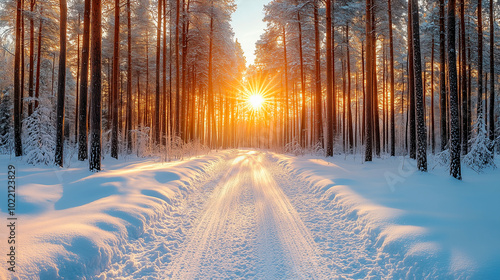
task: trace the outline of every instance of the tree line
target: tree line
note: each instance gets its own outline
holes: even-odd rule
[[[382,1],[308,0],[275,0],[265,6],[267,27],[257,45],[257,70],[278,76],[282,80],[280,114],[276,115],[273,127],[281,128],[275,143],[295,143],[287,147],[319,149],[329,157],[337,153],[365,153],[364,161],[371,161],[374,155],[378,157],[385,153],[391,156],[406,155],[417,160],[418,170],[428,171],[427,154],[436,154],[450,165],[450,175],[461,179],[461,161],[479,169],[493,164],[494,148],[498,135],[498,100],[495,86],[499,72],[495,65],[499,63],[498,48],[498,6],[493,0],[455,1],[436,0],[422,1],[386,0]]]
[[[256,45],[256,62],[247,69],[242,50],[231,29],[231,15],[236,7],[231,0],[60,0],[11,0],[3,2],[0,24],[11,32],[1,38],[1,62],[15,67],[2,69],[0,115],[0,146],[3,151],[14,150],[16,156],[26,156],[29,162],[55,162],[62,167],[67,148],[74,148],[79,160],[89,160],[90,169],[99,170],[102,156],[170,154],[187,145],[214,148],[257,146],[287,151],[308,150],[330,156],[341,153],[363,153],[366,162],[382,155],[406,155],[417,160],[418,170],[427,171],[427,154],[436,154],[450,165],[450,174],[461,179],[461,162],[480,167],[491,165],[498,136],[498,100],[495,85],[498,78],[498,27],[499,9],[493,0],[433,0],[423,1],[385,0],[381,1],[311,0],[274,0],[264,7],[267,27]],[[261,93],[267,100],[262,113],[244,107],[248,91]],[[8,16],[15,13],[15,22]]]

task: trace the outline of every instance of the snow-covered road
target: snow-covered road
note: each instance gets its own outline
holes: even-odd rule
[[[324,278],[326,271],[318,257],[318,251],[309,231],[288,199],[271,175],[267,166],[268,162],[262,153],[249,151],[240,154],[232,160],[231,167],[225,174],[209,199],[205,208],[195,222],[195,226],[187,235],[186,242],[182,246],[178,257],[174,258],[167,270],[173,279],[209,279],[218,278],[251,277],[271,279]]]
[[[498,180],[500,171],[494,170],[478,176],[465,168],[468,181],[456,182],[439,169],[424,174],[402,170],[405,158],[378,159],[372,163],[357,163],[357,157],[325,159],[312,156],[298,157],[263,151],[243,150],[226,150],[167,163],[146,159],[134,159],[130,162],[110,159],[105,163],[106,170],[98,173],[89,172],[86,165],[75,161],[72,169],[33,168],[19,162],[15,163],[21,171],[18,214],[24,225],[19,235],[19,257],[24,260],[15,275],[0,271],[0,279],[325,279],[496,279],[500,272],[500,244],[498,240],[500,190],[490,183]],[[400,174],[399,185],[390,185],[387,175]],[[6,251],[5,243],[0,243],[0,251]]]

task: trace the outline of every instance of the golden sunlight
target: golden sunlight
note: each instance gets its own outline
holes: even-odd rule
[[[253,110],[260,110],[263,105],[265,101],[264,97],[262,94],[258,93],[253,93],[248,97],[248,101]]]

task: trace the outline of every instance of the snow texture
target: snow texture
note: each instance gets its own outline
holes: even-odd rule
[[[426,173],[417,172],[416,161],[400,157],[383,159],[362,163],[360,155],[329,159],[306,156],[299,157],[252,150],[230,150],[169,163],[156,162],[150,159],[103,160],[103,172],[91,173],[85,163],[74,161],[65,169],[33,166],[2,155],[0,166],[5,171],[9,163],[17,166],[17,214],[19,226],[17,236],[17,273],[0,270],[0,279],[309,279],[449,279],[492,279],[500,276],[500,217],[500,189],[497,182],[500,175],[499,169],[484,169],[481,175],[465,167],[463,182],[448,176],[446,166],[438,166]],[[0,210],[3,220],[6,216],[6,205],[2,203]],[[6,242],[0,242],[0,251],[6,252]],[[7,233],[2,230],[0,238],[5,240]],[[6,184],[6,178],[0,178],[1,183]],[[3,191],[0,199],[7,200]]]

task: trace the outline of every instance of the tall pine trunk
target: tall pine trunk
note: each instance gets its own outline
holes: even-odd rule
[[[55,161],[56,164],[62,167],[64,155],[63,156],[64,138],[64,112],[65,108],[64,106],[65,96],[66,74],[66,37],[67,15],[67,5],[66,0],[60,0],[60,53],[59,58],[58,81],[57,102],[56,125],[56,138]]]
[[[391,156],[395,156],[395,101],[394,103],[395,97],[395,92],[394,88],[395,84],[394,77],[394,55],[393,36],[392,17],[392,13],[391,0],[388,0],[388,9],[389,31],[389,40],[390,62],[390,81],[391,87],[390,96],[391,94],[390,101],[391,107],[390,111],[391,133],[391,137],[390,135],[391,141]]]
[[[133,120],[132,113],[133,115],[132,108],[132,64],[131,47],[132,43],[131,34],[131,17],[130,0],[127,0],[126,4],[127,14],[127,48],[128,46],[127,53],[127,153],[130,154],[132,153],[132,118]]]
[[[489,139],[494,142],[495,138],[495,117],[494,119],[495,113],[495,74],[494,51],[494,31],[495,33],[494,26],[494,19],[493,4],[493,0],[490,0],[490,7],[489,5],[490,13],[490,90],[489,113]],[[495,147],[492,145],[492,149]]]
[[[460,0],[460,43],[460,70],[460,86],[462,101],[462,152],[464,155],[468,153],[469,137],[470,133],[468,125],[470,121],[468,111],[468,101],[467,78],[467,71],[466,67],[467,65],[465,37],[465,31],[466,27],[465,22],[465,0]]]
[[[38,107],[39,103],[38,99],[39,97],[40,81],[40,72],[41,58],[42,60],[41,53],[42,39],[43,21],[42,17],[40,17],[39,27],[38,34],[38,40],[37,59],[36,70],[35,97],[35,111]],[[44,8],[40,7],[40,16],[43,16],[42,15],[43,9]]]
[[[113,53],[112,86],[112,122],[111,145],[111,157],[118,159],[118,121],[120,105],[118,98],[119,82],[119,60],[120,46],[119,42],[120,24],[120,0],[115,0],[115,17]],[[92,6],[93,13],[95,12]]]
[[[372,8],[373,0],[366,0],[366,45],[366,72],[367,70],[366,79],[366,104],[365,108],[366,112],[365,117],[366,126],[365,131],[365,161],[372,161],[372,157],[373,125],[372,112],[373,104],[372,99],[374,95],[373,90],[373,77],[374,79],[373,70],[373,52],[374,48],[372,38],[373,27],[372,26]]]
[[[29,20],[30,24],[30,37],[29,48],[30,52],[29,59],[29,79],[28,84],[29,82],[28,90],[30,99],[34,98],[33,97],[34,93],[34,20],[32,15]],[[30,117],[33,112],[33,102],[34,101],[30,100],[28,107],[28,114]],[[32,13],[34,12],[35,0],[31,0],[30,7],[30,12]]]
[[[411,0],[408,4],[408,13],[409,17],[408,24],[408,44],[409,54],[408,58],[409,64],[409,75],[408,79],[409,83],[409,127],[410,131],[409,136],[410,146],[409,144],[410,149],[409,153],[411,159],[416,159],[416,131],[415,108],[415,73],[414,64],[413,33],[412,18],[413,16],[411,2]]]
[[[484,125],[483,92],[483,47],[482,12],[482,0],[477,0],[478,4],[477,8],[478,28],[478,79],[477,86],[478,84],[477,105],[477,120],[482,123],[479,125]]]
[[[447,27],[448,33],[448,61],[450,100],[450,140],[450,174],[461,181],[460,143],[459,114],[458,115],[459,106],[458,101],[457,78],[456,53],[455,28],[455,12],[456,0],[449,0],[448,5],[448,23]]]
[[[414,57],[413,57],[415,69],[415,95],[417,119],[417,143],[418,147],[417,152],[417,166],[420,171],[427,171],[427,132],[425,122],[425,118],[424,97],[422,79],[422,65],[420,45],[420,36],[419,15],[418,0],[411,0],[412,4],[412,17],[413,47]]]
[[[320,45],[319,18],[318,11],[319,0],[314,0],[314,21],[315,43],[315,104],[315,124],[313,145],[319,144],[323,148],[323,134],[322,111],[322,100],[321,77],[321,68]]]
[[[92,0],[92,18],[91,41],[91,77],[90,90],[91,98],[90,105],[91,103],[90,112],[90,148],[89,169],[92,171],[97,171],[101,170],[101,49],[102,39],[101,16],[101,0]]]
[[[439,25],[440,33],[439,37],[440,43],[440,71],[439,75],[440,85],[440,123],[441,147],[441,151],[445,150],[448,143],[448,115],[447,104],[446,85],[445,64],[446,66],[445,47],[445,0],[440,0],[439,5],[440,5],[439,16]]]
[[[78,136],[79,142],[78,159],[82,161],[88,158],[87,138],[88,131],[87,122],[87,106],[88,94],[87,96],[88,87],[89,56],[90,32],[90,20],[91,0],[85,0],[84,7],[84,27],[83,31],[82,52],[82,58],[80,74],[81,74],[80,80],[79,113],[79,131]]]
[[[333,80],[332,69],[333,65],[332,52],[332,28],[331,5],[332,0],[326,0],[326,64],[327,68],[326,79],[327,83],[326,102],[326,140],[325,144],[326,156],[329,157],[333,156],[333,137],[334,139],[333,130]],[[288,100],[288,97],[285,99]]]
[[[21,43],[21,32],[22,10],[22,0],[17,0],[16,22],[15,47],[14,74],[14,135],[15,153],[16,157],[22,156],[23,152],[22,148],[21,131],[22,127],[21,120],[21,112],[22,100],[21,89],[22,85],[20,81],[20,77],[21,75],[20,71]]]

